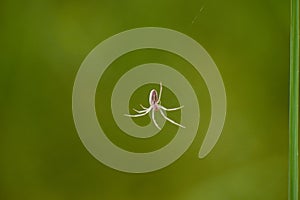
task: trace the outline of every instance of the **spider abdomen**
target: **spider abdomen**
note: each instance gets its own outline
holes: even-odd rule
[[[154,89],[152,89],[149,95],[149,104],[152,105],[156,104],[158,101],[158,95],[156,90]]]

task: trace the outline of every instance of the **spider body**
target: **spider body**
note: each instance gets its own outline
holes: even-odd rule
[[[156,111],[158,111],[159,107],[158,106],[159,101],[158,103],[159,100],[157,91],[154,89],[152,89],[149,95],[149,104],[152,105],[153,105],[153,109]]]
[[[151,90],[149,96],[149,102],[150,106],[147,108],[142,105],[140,106],[144,109],[142,110],[140,110],[132,109],[138,113],[134,115],[125,114],[125,116],[132,117],[138,117],[143,116],[151,112],[151,118],[155,126],[159,129],[161,129],[157,123],[154,116],[154,112],[159,111],[160,113],[165,119],[173,124],[174,124],[183,128],[185,128],[184,126],[170,119],[165,115],[163,111],[173,111],[178,110],[184,107],[185,106],[181,106],[176,108],[167,108],[163,107],[160,103],[160,101],[162,90],[162,83],[160,83],[160,91],[158,96],[158,92],[154,89]]]

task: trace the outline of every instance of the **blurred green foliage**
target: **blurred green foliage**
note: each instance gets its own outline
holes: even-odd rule
[[[202,199],[213,200],[251,199],[278,200],[287,199],[288,127],[288,77],[289,55],[289,2],[276,0],[246,0],[242,1],[198,0],[185,1],[181,0],[125,1],[79,1],[31,0],[27,1],[3,0],[0,3],[0,56],[1,60],[0,75],[0,199],[38,199],[64,199],[146,200],[155,199],[190,200]],[[128,29],[145,26],[154,26],[170,28],[185,33],[199,42],[210,54],[218,66],[223,78],[227,92],[228,108],[227,117],[223,133],[215,148],[207,158],[199,161],[197,154],[204,136],[209,114],[209,102],[207,94],[203,94],[203,106],[201,115],[204,125],[191,147],[180,159],[168,167],[152,173],[144,174],[128,174],[116,171],[103,165],[89,154],[79,139],[73,123],[71,104],[72,89],[77,70],[85,57],[98,43],[115,34]],[[175,56],[168,58],[160,58],[162,62],[177,63]],[[123,64],[138,57],[128,55]],[[122,144],[122,138],[111,136],[118,144]],[[150,53],[147,59],[157,59],[156,53]],[[198,87],[206,88],[202,82]]]

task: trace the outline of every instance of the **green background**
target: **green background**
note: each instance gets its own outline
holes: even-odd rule
[[[0,77],[0,199],[58,199],[90,199],[121,200],[158,199],[186,200],[203,199],[209,200],[258,199],[282,200],[287,198],[288,140],[288,87],[289,43],[289,1],[270,0],[190,1],[177,0],[129,1],[27,1],[1,0],[0,5],[0,56],[1,60]],[[171,165],[161,170],[146,174],[129,174],[116,171],[103,165],[89,154],[81,142],[75,129],[72,116],[72,89],[76,73],[82,61],[95,46],[105,39],[129,28],[152,26],[169,28],[185,33],[199,42],[210,54],[221,72],[226,89],[228,105],[227,117],[222,136],[213,150],[206,159],[198,160],[197,155],[209,122],[210,104],[206,87],[201,78],[196,76],[190,69],[189,65],[174,55],[165,52],[150,50],[136,51],[122,57],[112,64],[113,71],[107,72],[106,81],[99,85],[96,98],[97,115],[109,116],[109,109],[101,99],[101,87],[108,95],[110,84],[124,68],[140,63],[153,61],[173,65],[184,71],[195,88],[200,88],[197,92],[201,109],[201,121],[199,133],[192,145],[182,157]],[[172,139],[172,135],[162,134],[148,142],[122,136],[113,132],[108,136],[118,145],[133,151],[148,151],[162,146]],[[132,98],[130,107],[146,102],[142,92],[136,92],[136,98]],[[144,125],[149,119],[136,119],[137,124]],[[158,86],[152,85],[139,89],[145,91]],[[165,95],[170,97],[175,96],[169,91],[165,90]],[[178,103],[173,97],[169,105]],[[110,124],[108,116],[106,121],[100,123]],[[109,96],[103,100],[109,103]],[[180,117],[174,113],[173,119]],[[169,129],[176,129],[170,125]]]

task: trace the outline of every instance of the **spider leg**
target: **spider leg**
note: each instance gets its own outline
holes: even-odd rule
[[[151,109],[150,108],[145,112],[140,114],[132,115],[128,114],[124,114],[124,116],[131,117],[138,117],[143,116],[149,113]]]
[[[134,111],[138,113],[142,113],[147,112],[147,109],[142,110],[138,110],[133,108]]]
[[[174,108],[166,108],[161,105],[159,105],[160,108],[166,111],[173,111],[178,110],[183,108],[185,106],[182,106]]]
[[[157,103],[159,103],[161,98],[162,90],[162,82],[160,82],[160,90],[158,99]]]
[[[170,122],[174,124],[183,128],[184,128],[186,127],[170,119],[164,114],[162,110],[159,109],[160,112],[163,117]]]
[[[141,103],[140,106],[144,109],[149,109],[145,107],[144,107]]]
[[[152,120],[157,128],[160,130],[162,129],[158,126],[158,125],[155,119],[154,114],[155,110],[153,108],[152,113]]]

